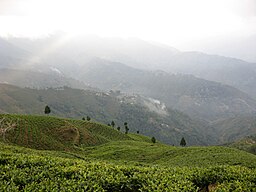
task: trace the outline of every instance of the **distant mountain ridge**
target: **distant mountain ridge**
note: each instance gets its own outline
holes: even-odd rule
[[[215,55],[210,55],[197,52],[183,52],[171,47],[155,43],[150,43],[139,39],[103,38],[95,36],[75,37],[69,40],[65,35],[61,34],[62,35],[54,35],[44,39],[35,40],[21,39],[17,38],[7,40],[20,49],[25,50],[35,56],[42,57],[42,55],[44,59],[40,61],[48,64],[50,63],[58,66],[58,62],[62,62],[67,68],[69,63],[73,65],[78,64],[81,66],[91,58],[96,57],[114,62],[119,62],[135,68],[150,70],[163,70],[172,73],[191,74],[197,77],[212,81],[214,81],[233,86],[245,92],[254,97],[256,97],[256,89],[254,85],[256,84],[256,64],[237,59]]]
[[[75,88],[86,89],[93,89],[93,88],[80,81],[70,78],[64,76],[60,74],[52,69],[52,73],[44,73],[28,70],[21,70],[13,69],[4,68],[0,69],[0,83],[15,85],[22,87],[27,87],[39,89],[48,88],[54,88],[66,86]]]
[[[256,64],[243,61],[238,59],[225,57],[216,55],[212,55],[196,52],[183,52],[168,46],[155,43],[150,43],[139,39],[103,38],[95,36],[75,37],[70,39],[63,34],[57,34],[46,38],[31,40],[23,38],[12,38],[0,41],[4,51],[2,55],[10,59],[0,61],[2,66],[7,65],[6,67],[12,66],[16,63],[29,63],[31,68],[42,70],[50,66],[61,68],[64,73],[69,76],[76,74],[72,66],[78,66],[83,69],[83,63],[88,63],[93,58],[98,58],[108,60],[112,62],[119,62],[135,68],[150,70],[163,70],[172,73],[191,74],[197,77],[212,81],[214,81],[233,86],[247,93],[252,97],[256,97],[256,89],[254,85],[256,84]],[[32,64],[40,64],[36,68]],[[18,60],[16,55],[19,55]]]
[[[210,120],[215,120],[219,118],[225,118],[240,115],[248,115],[255,114],[256,110],[256,101],[248,96],[248,95],[232,87],[218,83],[197,78],[191,75],[175,75],[160,71],[148,71],[132,68],[123,64],[111,62],[99,59],[96,59],[84,65],[84,69],[77,73],[77,78],[93,86],[96,86],[104,90],[120,90],[129,93],[136,93],[163,101],[167,106],[181,111],[195,118]],[[99,77],[105,77],[103,78],[97,78]]]

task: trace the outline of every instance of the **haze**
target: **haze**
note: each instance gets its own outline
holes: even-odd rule
[[[188,0],[142,0],[138,1],[132,0],[127,1],[113,0],[104,1],[98,0],[90,1],[74,0],[0,0],[0,35],[5,37],[12,36],[22,36],[35,38],[50,34],[59,31],[64,31],[72,35],[83,34],[94,34],[106,37],[134,37],[149,41],[153,41],[163,43],[185,51],[199,51],[244,59],[252,62],[256,62],[256,58],[255,54],[256,50],[256,1],[252,0],[196,0],[192,1]]]

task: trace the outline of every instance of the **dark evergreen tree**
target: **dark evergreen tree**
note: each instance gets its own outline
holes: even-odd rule
[[[186,142],[184,138],[183,136],[180,142],[180,144],[182,147],[186,146]]]
[[[112,128],[113,127],[115,127],[115,122],[113,120],[111,123]]]
[[[49,114],[51,111],[50,107],[47,105],[46,106],[44,112],[45,114]]]
[[[81,119],[85,121],[85,117],[84,117]]]
[[[87,121],[90,121],[91,119],[88,115],[87,117]]]
[[[139,134],[139,130],[137,130],[137,134]]]
[[[152,143],[156,143],[156,141],[155,137],[152,137],[151,139]]]
[[[120,131],[120,126],[119,127],[118,125],[117,130]]]
[[[128,127],[128,123],[126,122],[124,123],[125,129],[125,134],[128,134],[129,128]]]

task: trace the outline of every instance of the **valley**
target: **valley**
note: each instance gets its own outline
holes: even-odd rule
[[[66,191],[70,190],[81,191],[195,191],[203,192],[214,191],[251,191],[255,190],[256,167],[255,146],[256,122],[255,124],[256,106],[254,80],[255,73],[254,64],[236,59],[194,52],[182,52],[174,48],[154,43],[150,43],[136,39],[125,40],[94,37],[90,40],[86,37],[63,41],[63,36],[53,35],[46,38],[30,40],[25,38],[0,39],[0,169],[3,174],[0,178],[0,191]],[[44,110],[47,105],[51,112],[46,114]],[[185,146],[181,146],[181,138],[185,138]]]
[[[44,115],[44,106],[49,105],[51,108],[51,115],[78,119],[88,116],[93,120],[103,123],[107,125],[114,121],[117,127],[119,126],[124,130],[123,126],[124,122],[128,122],[129,130],[134,133],[138,131],[142,134],[155,137],[161,141],[173,145],[178,145],[182,136],[186,137],[187,140],[190,145],[209,145],[217,142],[216,138],[212,137],[204,130],[204,126],[198,121],[192,119],[188,116],[178,111],[167,108],[162,104],[155,103],[155,101],[138,95],[130,95],[112,92],[112,93],[99,92],[87,90],[74,89],[66,87],[53,89],[53,88],[40,90],[27,88],[21,88],[14,86],[4,84],[0,84],[0,102],[1,106],[0,109],[6,113],[33,114]]]

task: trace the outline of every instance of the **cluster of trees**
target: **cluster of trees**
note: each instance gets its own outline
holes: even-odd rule
[[[125,134],[128,134],[129,130],[128,123],[126,122],[124,122]],[[110,126],[114,128],[116,124],[115,123],[114,121],[110,121],[112,122],[107,125]],[[121,127],[119,126],[117,126],[117,130],[120,131],[121,129]]]
[[[83,120],[86,121],[84,120],[90,121],[92,119],[88,116],[85,117],[87,118],[83,117],[82,120]]]
[[[183,136],[180,142],[180,146],[185,147],[186,146],[186,142],[184,137]],[[156,138],[154,137],[151,138],[152,143],[156,143]]]

